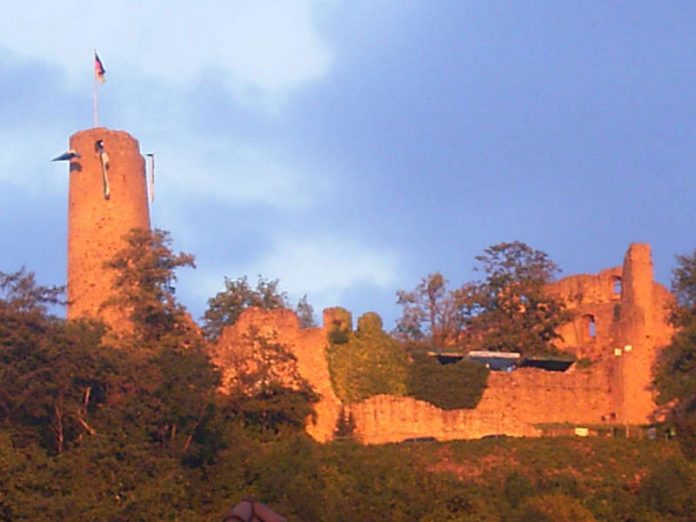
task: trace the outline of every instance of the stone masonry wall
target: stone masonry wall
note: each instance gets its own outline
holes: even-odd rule
[[[587,425],[622,423],[643,424],[651,421],[655,406],[651,388],[652,370],[660,347],[669,342],[672,331],[666,319],[672,296],[664,287],[654,282],[649,245],[635,244],[630,246],[622,266],[606,270],[594,275],[570,276],[549,286],[548,291],[561,297],[575,316],[574,321],[562,328],[561,348],[586,359],[587,368],[572,367],[564,373],[522,367],[510,373],[492,372],[481,401],[475,410],[445,411],[427,403],[406,397],[376,396],[357,404],[345,405],[344,409],[353,416],[356,439],[368,444],[396,442],[411,438],[432,437],[442,440],[479,438],[487,435],[536,436],[542,434],[538,425],[560,423]],[[328,309],[324,315],[324,327],[301,329],[294,313],[287,310],[267,311],[252,309],[244,312],[236,325],[226,328],[217,347],[217,360],[225,372],[225,353],[235,349],[235,338],[252,327],[275,337],[292,349],[296,357],[299,371],[322,396],[317,408],[318,418],[308,426],[308,432],[319,441],[332,440],[341,405],[333,392],[325,353],[328,333],[337,327],[352,329],[350,314],[340,309]],[[588,317],[594,322],[593,336],[589,330]]]
[[[68,231],[68,302],[67,315],[69,319],[81,317],[98,316],[113,328],[120,329],[127,326],[126,311],[113,309],[103,309],[102,305],[112,294],[113,273],[103,265],[119,250],[125,246],[123,236],[133,228],[149,229],[150,225],[144,163],[137,141],[126,132],[95,128],[76,133],[70,139],[70,148],[76,151],[81,157],[70,162],[70,173]],[[106,200],[103,193],[101,164],[94,144],[101,139],[109,158],[108,176],[110,185],[110,198]]]
[[[310,419],[306,429],[316,440],[324,442],[332,439],[334,430],[340,409],[340,403],[334,393],[325,354],[327,343],[327,335],[324,328],[300,328],[299,321],[294,311],[284,309],[268,310],[251,308],[244,311],[234,325],[226,327],[214,349],[213,360],[223,371],[223,392],[228,385],[235,366],[229,362],[244,354],[239,352],[245,348],[244,337],[255,334],[279,343],[287,347],[297,359],[297,369],[302,377],[309,382],[320,397],[320,402],[315,405],[316,419]]]

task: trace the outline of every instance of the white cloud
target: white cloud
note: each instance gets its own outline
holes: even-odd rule
[[[13,2],[2,0],[2,16],[0,20],[0,45],[19,54],[40,58],[62,67],[73,81],[83,84],[92,73],[91,55],[93,47],[98,49],[107,69],[107,78],[132,68],[162,81],[184,84],[196,79],[203,70],[216,70],[239,99],[254,104],[268,104],[282,99],[289,89],[324,76],[330,66],[331,54],[312,24],[313,1],[309,0],[210,0],[203,2],[160,0],[126,0],[103,3],[86,0]]]
[[[215,142],[190,136],[185,145],[179,142],[168,142],[165,148],[158,150],[157,163],[158,179],[163,190],[175,199],[195,196],[220,201],[229,205],[252,204],[266,204],[280,209],[299,210],[310,208],[314,199],[329,189],[330,183],[325,176],[314,176],[291,166],[281,158],[275,158],[270,146],[266,151],[260,146]]]
[[[308,294],[318,310],[328,306],[339,305],[342,294],[357,285],[368,285],[380,288],[388,288],[396,282],[397,259],[393,252],[364,245],[360,241],[340,236],[333,237],[325,236],[312,238],[308,237],[289,237],[279,240],[270,254],[264,259],[243,273],[259,273],[267,277],[280,279],[282,287],[292,295],[297,297]]]
[[[273,248],[265,257],[246,266],[229,266],[224,274],[200,269],[186,278],[187,291],[195,294],[199,300],[207,299],[222,289],[224,275],[233,276],[237,274],[247,274],[254,282],[257,275],[280,280],[281,289],[287,291],[294,300],[307,293],[316,310],[329,306],[339,305],[342,294],[359,284],[389,290],[397,281],[397,257],[394,252],[365,245],[354,239],[324,236],[320,237],[285,237],[278,240]]]
[[[5,152],[0,155],[0,184],[17,187],[22,189],[33,195],[47,192],[54,195],[61,194],[67,191],[68,181],[68,173],[67,162],[50,162],[51,158],[56,156],[67,150],[67,139],[58,132],[52,131],[44,132],[38,131],[31,133],[31,139],[27,139],[27,135],[15,132],[0,131],[0,141]]]

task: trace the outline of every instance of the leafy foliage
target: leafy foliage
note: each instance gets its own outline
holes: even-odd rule
[[[274,437],[287,431],[302,428],[306,420],[312,413],[311,404],[317,401],[318,397],[308,382],[298,372],[296,358],[290,350],[276,339],[267,337],[252,328],[244,336],[225,362],[234,370],[228,384],[231,390],[230,403],[234,412],[245,427],[263,438]]]
[[[478,263],[476,270],[486,275],[485,280],[467,283],[455,290],[448,290],[444,277],[438,273],[430,274],[411,292],[399,291],[397,303],[403,306],[403,314],[397,325],[397,333],[407,340],[427,341],[437,348],[456,346],[467,350],[477,349],[520,352],[524,354],[547,353],[555,351],[552,342],[558,337],[556,329],[571,318],[561,301],[546,293],[543,286],[552,281],[558,269],[548,255],[516,240],[510,243],[502,243],[487,248],[482,255],[475,257]]]
[[[545,253],[533,249],[524,243],[517,242],[503,243],[487,248],[483,255],[477,256],[477,270],[486,274],[486,279],[471,289],[466,299],[472,318],[469,325],[469,335],[475,347],[496,351],[516,351],[526,354],[554,351],[551,342],[558,337],[555,329],[571,318],[561,301],[544,292],[544,285],[552,281],[558,269]]]
[[[651,472],[642,484],[639,493],[640,497],[651,510],[662,514],[665,519],[672,520],[696,520],[696,470],[685,462],[675,459],[670,459],[657,465]]]
[[[4,313],[12,312],[26,314],[34,312],[45,315],[48,306],[52,305],[61,304],[61,296],[64,291],[64,287],[51,287],[41,286],[36,283],[34,272],[27,272],[24,268],[12,273],[0,272],[0,310]]]
[[[307,295],[304,295],[298,302],[295,310],[302,328],[307,328],[316,326],[315,314],[313,306],[308,301]]]
[[[255,287],[249,283],[247,275],[233,280],[225,276],[224,283],[225,289],[208,300],[208,308],[204,314],[203,319],[204,324],[203,329],[204,334],[207,339],[213,341],[217,340],[221,334],[224,327],[235,323],[243,311],[249,308],[254,307],[265,309],[288,309],[290,305],[287,293],[279,289],[279,280],[268,280],[259,275]],[[297,303],[295,310],[302,328],[312,327],[316,325],[314,309],[305,294]]]
[[[130,311],[129,316],[134,327],[134,341],[141,345],[147,345],[161,341],[168,337],[186,335],[190,333],[192,325],[188,320],[184,308],[176,301],[174,284],[176,280],[175,269],[185,266],[195,267],[194,257],[185,253],[174,254],[171,249],[171,240],[168,233],[162,230],[154,230],[132,229],[126,236],[126,246],[113,257],[106,265],[116,271],[114,282],[115,296],[105,303],[105,307],[115,307]]]
[[[330,372],[335,391],[340,399],[345,403],[358,402],[376,394],[404,395],[406,391],[406,380],[408,360],[405,352],[399,343],[383,331],[381,318],[376,313],[367,313],[359,319],[357,332],[345,332],[345,342],[336,343],[337,336],[333,336],[334,341],[328,346],[327,355]]]
[[[421,351],[416,351],[413,355],[413,363],[409,366],[408,377],[408,395],[427,402],[446,410],[464,408],[475,408],[481,398],[486,387],[489,371],[485,366],[479,363],[462,360],[455,364],[441,365],[436,359]]]
[[[468,442],[363,446],[348,442],[319,445],[298,431],[311,403],[268,377],[265,392],[228,398],[215,394],[216,376],[203,354],[191,348],[172,349],[171,339],[144,352],[111,349],[102,342],[103,327],[90,323],[69,324],[43,313],[26,315],[2,299],[0,350],[4,407],[0,425],[0,520],[185,520],[194,522],[217,519],[244,496],[252,494],[292,520],[336,522],[358,520],[430,521],[451,520],[530,520],[559,520],[563,513],[575,520],[690,520],[694,504],[693,465],[682,461],[675,445],[664,441],[544,439],[481,440]],[[383,334],[377,316],[362,317],[357,331],[349,336]],[[57,451],[54,407],[62,396],[64,435],[62,452]],[[85,407],[85,387],[92,388]],[[81,427],[80,416],[94,432]],[[17,329],[9,332],[6,319]],[[636,485],[634,477],[646,477]]]
[[[354,436],[355,422],[353,415],[350,411],[346,411],[346,409],[342,404],[341,406],[334,431],[334,436],[336,440],[349,439]]]
[[[422,279],[413,291],[405,291],[401,290],[397,292],[397,303],[403,307],[403,313],[397,324],[397,332],[404,340],[419,341],[429,341],[437,347],[453,346],[459,343],[463,331],[466,325],[466,317],[463,311],[458,292],[452,292],[447,289],[447,282],[442,274],[435,272]]]
[[[348,441],[319,445],[299,431],[311,408],[313,397],[262,368],[252,367],[246,392],[224,397],[217,393],[218,376],[202,345],[180,331],[163,333],[157,320],[152,330],[142,331],[143,349],[115,350],[105,343],[104,325],[88,322],[66,322],[47,313],[58,294],[37,285],[32,274],[0,274],[3,284],[0,296],[0,520],[185,520],[194,522],[217,519],[244,496],[252,494],[292,520],[339,522],[353,520],[433,521],[450,520],[508,521],[527,520],[685,521],[694,519],[696,470],[672,441],[620,439],[515,439],[361,446]],[[346,349],[356,340],[377,346],[384,335],[379,317],[372,313],[360,319],[356,333],[346,329]],[[254,339],[252,345],[269,367],[290,358],[274,339]],[[680,385],[665,389],[672,393],[688,390]],[[177,304],[170,293],[159,302]],[[680,395],[677,403],[682,407],[689,403]],[[688,320],[678,335],[689,329]]]
[[[591,511],[590,511],[574,498],[561,493],[548,493],[529,498],[521,507],[519,511],[513,520],[524,522],[532,520],[540,522],[564,522],[568,521],[579,522],[597,522]]]
[[[671,322],[677,329],[670,344],[663,350],[656,377],[656,383],[660,393],[659,399],[663,404],[672,403],[672,420],[677,426],[680,439],[687,454],[696,460],[696,250],[691,255],[677,256],[678,265],[673,272],[672,289],[676,296],[676,301],[671,314]]]

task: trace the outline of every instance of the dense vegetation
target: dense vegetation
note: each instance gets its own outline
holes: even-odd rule
[[[401,342],[384,332],[381,319],[377,313],[369,312],[359,318],[357,330],[353,332],[349,327],[349,312],[338,309],[345,317],[329,334],[330,343],[327,349],[328,364],[334,390],[338,398],[344,403],[348,404],[361,401],[378,394],[413,397],[444,409],[475,408],[482,396],[486,386],[489,371],[483,364],[463,360],[455,364],[442,365],[420,345],[411,345]]]
[[[454,364],[441,365],[436,359],[420,351],[415,351],[412,356],[412,362],[409,368],[407,383],[408,395],[420,400],[428,402],[445,410],[467,408],[475,408],[481,399],[486,386],[489,370],[482,364],[464,359]]]
[[[365,447],[348,440],[319,446],[301,430],[316,398],[305,386],[287,386],[267,367],[259,364],[236,392],[224,397],[217,392],[220,375],[209,359],[205,342],[174,297],[174,269],[193,264],[190,255],[172,253],[166,233],[134,234],[115,260],[121,292],[113,304],[133,311],[134,330],[118,336],[97,322],[67,322],[49,313],[60,301],[61,289],[39,286],[29,272],[0,273],[0,520],[102,520],[106,521],[165,520],[199,521],[218,520],[230,505],[251,494],[294,521],[417,520],[425,522],[467,520],[488,521],[686,521],[696,519],[696,469],[673,440],[579,439],[494,439],[449,443],[424,442]],[[659,380],[666,401],[676,401],[675,422],[689,421],[693,396],[693,269],[695,257],[683,259],[674,284],[683,289],[674,320],[680,328]],[[353,343],[387,347],[396,358],[397,353],[374,313],[360,319],[356,333],[338,329],[331,340],[337,346]],[[442,380],[416,351],[409,357],[415,362],[399,367],[407,390]],[[252,340],[268,361],[289,356],[280,345],[256,339]],[[453,365],[447,372],[464,372],[472,382],[482,378],[476,370]]]
[[[203,331],[207,339],[216,341],[225,326],[234,324],[245,309],[252,307],[257,307],[269,310],[283,308],[290,308],[288,295],[279,289],[279,280],[267,280],[260,275],[255,286],[250,285],[247,276],[236,279],[224,278],[224,289],[208,300],[208,308],[203,317]],[[305,294],[298,302],[295,309],[302,327],[309,327],[315,325],[314,311]]]
[[[671,321],[677,330],[670,345],[663,351],[657,375],[656,382],[660,391],[660,399],[663,404],[670,404],[670,421],[676,425],[685,450],[690,457],[696,459],[696,250],[690,255],[677,256],[678,265],[673,274],[672,289],[677,299],[671,314]]]

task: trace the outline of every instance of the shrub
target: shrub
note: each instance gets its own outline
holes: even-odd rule
[[[678,520],[696,520],[696,473],[693,465],[683,460],[672,459],[659,464],[642,483],[639,494],[642,500],[650,509],[659,513],[664,516],[670,516]]]
[[[533,497],[527,500],[513,518],[514,521],[525,522],[529,521],[542,522],[596,522],[595,516],[576,499],[570,496],[560,493],[550,493]]]
[[[415,352],[413,356],[413,360],[408,373],[408,394],[414,398],[428,402],[440,408],[447,410],[465,408],[475,408],[479,402],[486,386],[489,370],[483,365],[479,363],[463,360],[455,364],[441,365],[433,358],[423,352]]]

